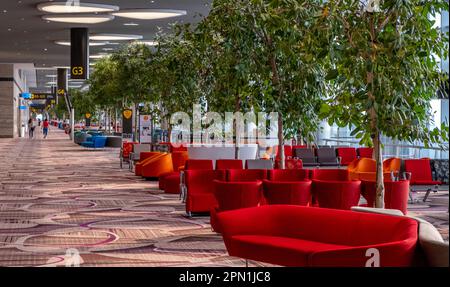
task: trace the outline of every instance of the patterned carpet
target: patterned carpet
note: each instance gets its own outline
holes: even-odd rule
[[[143,180],[119,168],[118,149],[109,149],[98,151],[86,150],[69,142],[63,131],[52,129],[48,139],[0,139],[0,266],[65,266],[66,250],[74,248],[80,252],[82,266],[245,266],[245,261],[227,256],[221,237],[210,231],[209,216],[190,219],[184,217],[184,207],[176,195],[166,195],[157,189],[157,183]],[[414,213],[433,222],[448,241],[448,192],[431,195],[431,203],[413,205],[411,209]],[[252,266],[263,266],[263,264],[252,262]]]

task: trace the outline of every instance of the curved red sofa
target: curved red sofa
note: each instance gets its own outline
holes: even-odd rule
[[[357,212],[282,205],[269,205],[218,213],[217,218],[228,253],[232,256],[284,266],[297,267],[365,267],[369,258],[366,253],[369,249],[374,248],[380,252],[380,267],[406,267],[412,265],[418,239],[418,224],[416,220],[410,218]]]
[[[406,180],[400,181],[387,181],[384,183],[385,189],[384,202],[385,200],[385,209],[396,209],[402,211],[406,216],[407,212],[408,203],[410,188],[410,182]],[[363,181],[361,191],[362,196],[367,200],[367,206],[374,207],[375,203],[376,191],[376,182],[368,181]]]
[[[267,204],[272,205],[286,204],[287,205],[293,205],[310,206],[312,201],[311,196],[312,181],[308,180],[300,181],[294,181],[290,182],[286,181],[272,181],[264,180],[264,197]]]
[[[314,169],[311,174],[311,178],[316,180],[335,181],[349,181],[350,179],[350,175],[348,171],[349,170],[341,169]]]
[[[216,180],[214,183],[214,194],[218,204],[211,209],[210,217],[210,221],[212,229],[217,232],[220,232],[220,228],[217,224],[217,214],[221,212],[226,211],[259,206],[262,196],[262,181],[248,182],[225,182]]]
[[[185,170],[185,183],[187,188],[186,207],[186,212],[190,215],[193,213],[209,212],[213,207],[217,205],[217,202],[214,195],[215,186],[214,184],[214,180],[225,181],[226,175],[225,171],[219,170]]]

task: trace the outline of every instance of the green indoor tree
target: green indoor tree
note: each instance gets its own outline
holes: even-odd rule
[[[327,23],[329,23],[330,55],[332,65],[327,77],[331,84],[330,97],[327,105],[322,105],[322,113],[329,117],[329,124],[336,123],[340,126],[350,125],[353,129],[352,134],[361,140],[361,144],[374,146],[374,158],[377,163],[376,182],[377,188],[376,207],[384,208],[384,184],[382,164],[382,147],[381,136],[384,135],[393,139],[411,142],[420,141],[426,145],[448,139],[448,128],[429,130],[428,125],[432,120],[430,101],[436,94],[441,78],[437,56],[447,57],[448,41],[447,35],[443,35],[431,17],[442,10],[448,10],[448,2],[443,0],[414,0],[406,1],[392,0],[378,1],[332,0],[327,3]]]

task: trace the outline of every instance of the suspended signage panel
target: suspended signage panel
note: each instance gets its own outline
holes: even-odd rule
[[[75,79],[86,80],[89,78],[89,41],[88,28],[72,28],[71,31],[71,79]]]
[[[124,140],[132,141],[133,139],[133,111],[130,109],[126,109],[122,111],[123,121],[123,127],[122,136]]]

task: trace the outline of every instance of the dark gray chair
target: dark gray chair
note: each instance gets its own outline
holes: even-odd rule
[[[247,160],[246,163],[246,169],[252,170],[256,170],[261,169],[269,170],[273,169],[273,162],[270,160]]]
[[[336,149],[333,147],[322,147],[317,149],[317,159],[320,166],[340,166],[340,161],[336,153]]]
[[[303,149],[295,149],[295,157],[301,159],[303,163],[303,166],[308,167],[314,166],[318,166],[319,165],[317,161],[317,159],[314,152],[314,149],[309,148],[305,148]]]
[[[117,136],[108,136],[107,138],[106,147],[115,148],[121,148],[122,146],[122,138]]]

